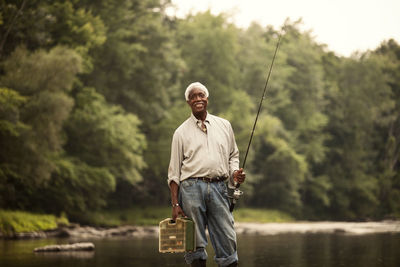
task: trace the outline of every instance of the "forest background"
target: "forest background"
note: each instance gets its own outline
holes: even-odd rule
[[[400,218],[400,46],[393,40],[384,40],[374,51],[359,51],[348,57],[339,56],[314,40],[310,31],[301,31],[301,21],[286,21],[285,30],[259,26],[256,22],[244,30],[233,25],[226,14],[214,15],[207,11],[180,18],[167,16],[165,11],[171,2],[167,0],[70,0],[0,0],[0,209],[59,214],[64,214],[73,221],[84,222],[92,211],[149,206],[170,206],[169,190],[166,182],[172,133],[191,113],[183,98],[184,90],[190,82],[201,81],[210,90],[209,111],[230,120],[235,132],[237,143],[243,159],[271,60],[280,31],[283,35],[246,165],[247,181],[242,187],[245,193],[238,206],[280,210],[298,219],[319,220],[358,220]]]

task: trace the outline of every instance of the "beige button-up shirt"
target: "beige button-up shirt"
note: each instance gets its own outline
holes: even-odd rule
[[[202,121],[197,119],[193,114],[184,122],[178,127],[174,133],[172,141],[170,162],[168,172],[168,186],[173,181],[179,185],[181,181],[191,177],[207,177],[212,178],[220,176],[229,177],[229,186],[233,188],[233,172],[239,169],[239,152],[235,140],[234,134],[230,122],[226,120],[208,113],[205,122],[208,132],[204,132],[201,127]]]

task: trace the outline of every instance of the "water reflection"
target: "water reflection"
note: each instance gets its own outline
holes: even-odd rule
[[[259,267],[263,266],[284,267],[335,267],[340,266],[353,267],[400,267],[400,234],[377,234],[353,236],[341,234],[282,234],[270,236],[238,235],[240,266],[245,267]],[[158,252],[158,238],[128,239],[118,239],[112,238],[97,240],[78,240],[93,242],[95,246],[95,252],[43,253],[33,253],[33,248],[46,245],[69,243],[69,239],[22,240],[18,241],[4,240],[0,241],[0,266],[14,267],[31,266],[51,267],[55,266],[60,267],[92,267],[99,266],[103,267],[126,266],[166,266],[185,267],[182,254],[163,254]],[[208,250],[209,256],[206,266],[217,266],[213,260],[213,251],[209,246]]]
[[[373,266],[400,266],[400,257],[398,253],[400,246],[400,235],[383,234],[377,235],[371,235],[353,236],[337,234],[293,234],[289,235],[266,236],[262,238],[254,238],[247,236],[242,236],[240,239],[241,244],[240,251],[241,258],[246,260],[245,266],[282,266],[286,267],[293,266],[305,267],[318,266],[334,267],[339,266],[362,266],[366,267]]]
[[[95,252],[93,251],[61,251],[59,252],[34,252],[35,256],[38,257],[46,257],[48,258],[53,257],[57,258],[56,257],[64,258],[63,257],[69,258],[86,259],[94,258],[93,257],[95,256]]]

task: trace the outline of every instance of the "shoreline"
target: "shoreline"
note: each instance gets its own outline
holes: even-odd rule
[[[237,235],[268,235],[291,234],[304,234],[315,233],[338,234],[358,235],[386,233],[396,234],[400,234],[400,220],[386,220],[388,221],[370,222],[339,222],[327,221],[311,222],[305,221],[282,223],[247,223],[239,222],[235,223],[235,228]],[[120,237],[131,238],[159,237],[159,230],[158,226],[136,226],[130,225],[108,228],[86,226],[82,226],[75,224],[68,225],[49,231],[44,231],[20,233],[15,233],[11,236],[5,236],[0,233],[0,239],[30,239],[53,238],[89,239],[110,238]]]
[[[302,234],[315,233],[338,234],[361,235],[366,234],[389,233],[394,233],[392,234],[400,233],[400,220],[386,220],[388,221],[370,222],[342,222],[324,221],[314,222],[302,221],[290,223],[269,223],[265,224],[255,223],[236,223],[236,233],[239,234],[268,235],[289,234]]]

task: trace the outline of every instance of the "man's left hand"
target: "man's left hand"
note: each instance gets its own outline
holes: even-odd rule
[[[238,183],[238,184],[242,184],[245,181],[246,175],[243,169],[244,168],[240,168],[240,169],[234,172],[234,178],[233,176],[234,181]]]

